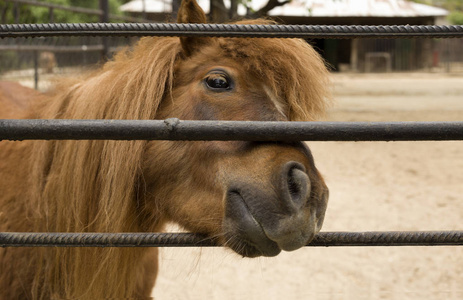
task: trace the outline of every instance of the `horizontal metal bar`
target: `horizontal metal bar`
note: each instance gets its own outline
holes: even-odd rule
[[[0,247],[198,247],[218,247],[217,241],[204,236],[191,233],[32,233],[0,232]],[[313,241],[306,245],[314,247],[348,246],[463,246],[463,231],[430,231],[406,232],[394,231],[392,232],[323,232],[316,235]]]
[[[260,141],[388,141],[463,140],[463,122],[345,122],[261,122],[239,121],[182,121],[177,119],[155,120],[73,120],[53,119],[35,120],[0,119],[0,140],[135,140],[237,140]]]
[[[177,36],[242,37],[281,38],[398,38],[448,38],[463,37],[463,25],[446,26],[442,25],[405,25],[383,26],[339,25],[265,25],[221,24],[188,24],[166,23],[51,23],[49,24],[10,24],[0,25],[0,38],[13,37],[62,36]]]

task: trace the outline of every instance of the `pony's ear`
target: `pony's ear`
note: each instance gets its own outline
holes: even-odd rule
[[[195,0],[183,0],[179,9],[177,19],[177,23],[207,23],[206,16],[204,12]],[[180,38],[183,51],[186,56],[190,56],[194,51],[206,43],[206,39],[199,37],[182,37]]]

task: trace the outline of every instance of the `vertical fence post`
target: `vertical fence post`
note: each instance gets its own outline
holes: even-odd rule
[[[179,0],[173,0],[172,3],[172,8],[171,17],[173,21],[176,21],[177,19],[178,10],[180,6],[181,1]]]
[[[54,23],[54,9],[55,8],[51,7],[49,9],[49,21],[50,23]]]
[[[109,21],[109,5],[108,0],[100,0],[100,8],[102,12],[100,19],[100,22],[104,23],[108,23]],[[108,59],[109,55],[109,42],[107,37],[102,37],[102,43],[103,47],[102,54],[102,60],[104,61]]]
[[[354,72],[358,72],[358,58],[359,40],[357,39],[352,39],[351,42],[351,48],[350,67],[350,71]]]
[[[172,0],[172,12],[171,16],[173,21],[176,22],[177,20],[178,9],[180,8],[180,3],[183,1],[177,0]]]
[[[142,17],[145,21],[147,19],[146,6],[146,1],[144,0],[142,0]]]
[[[446,73],[450,73],[450,46],[448,40],[445,40],[444,48],[445,66],[445,71]]]
[[[4,5],[0,6],[2,10],[1,15],[1,22],[2,24],[6,24],[7,23],[6,14],[8,9],[9,3],[5,2]]]
[[[38,89],[39,76],[38,67],[38,62],[39,58],[38,57],[39,55],[37,50],[34,50],[33,52],[34,70],[34,87],[37,91]]]
[[[15,23],[18,24],[20,23],[20,11],[19,4],[18,2],[14,2],[13,7],[13,11]]]

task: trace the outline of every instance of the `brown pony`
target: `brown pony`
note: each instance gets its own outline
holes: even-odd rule
[[[160,232],[167,221],[174,221],[191,231],[214,237],[240,255],[248,257],[277,255],[281,250],[292,251],[308,243],[321,228],[328,198],[328,190],[315,166],[309,149],[302,143],[264,143],[237,141],[186,142],[172,141],[4,141],[0,143],[0,231],[37,232]],[[41,94],[11,83],[0,83],[0,118],[91,119],[163,119],[173,117],[189,120],[243,120],[266,121],[312,120],[323,112],[328,94],[328,73],[319,55],[302,39],[247,39],[235,38],[142,38],[137,45],[118,54],[100,70],[75,79],[63,81],[47,94]],[[157,274],[157,248],[2,248],[0,252],[0,299],[56,299],[149,298]],[[179,22],[199,23],[207,21],[204,14],[194,0],[183,1],[179,14]],[[250,23],[270,23],[261,19]]]

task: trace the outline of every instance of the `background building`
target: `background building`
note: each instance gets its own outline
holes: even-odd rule
[[[310,41],[329,63],[334,71],[369,72],[378,72],[432,70],[444,69],[448,71],[455,68],[459,69],[463,60],[458,49],[463,47],[462,40],[401,39],[317,39]],[[268,13],[270,17],[284,24],[338,25],[424,25],[445,24],[448,11],[437,7],[401,0],[294,0],[288,4],[274,8]],[[156,22],[171,20],[172,8],[172,0],[133,0],[120,7],[122,11],[139,17],[144,16]],[[268,0],[252,0],[250,10],[242,5],[238,6],[238,14],[244,18],[251,11],[257,11],[266,4]],[[210,6],[210,0],[198,0],[199,3],[208,14]],[[225,5],[229,7],[230,1],[224,0]]]
[[[402,0],[311,0],[307,1],[297,0],[276,9],[270,13],[285,23],[293,24],[340,25],[431,25],[444,23],[448,12],[444,9]],[[440,55],[439,44],[429,39],[396,39],[324,39],[311,42],[323,53],[325,58],[332,66],[334,70],[341,71],[349,70],[356,72],[374,72],[405,71],[427,69],[438,67]]]
[[[323,55],[334,71],[347,72],[405,72],[412,71],[463,73],[463,39],[314,39],[308,41]],[[268,16],[284,24],[355,25],[420,25],[445,24],[448,10],[403,0],[292,0],[289,4],[278,6],[268,12]],[[5,78],[34,74],[37,83],[39,74],[74,72],[80,67],[93,66],[121,47],[135,42],[137,38],[65,37],[49,37],[29,39],[4,39],[0,41],[0,77]],[[22,22],[26,23],[57,22],[99,22],[99,14],[92,17],[72,12],[75,7],[69,6],[67,14],[58,14],[65,7],[53,8],[53,3],[46,1],[35,2],[16,0],[7,0],[0,8],[2,22]],[[120,22],[121,20],[143,22],[147,19],[152,22],[166,22],[175,20],[176,5],[180,2],[173,0],[140,0],[126,1],[108,0],[113,3],[111,12],[113,17],[110,21]],[[253,17],[269,0],[253,0],[247,2],[249,6],[239,5],[234,16],[238,18]],[[225,10],[230,10],[231,0],[197,0],[207,14],[211,7],[217,9],[217,3],[223,2]],[[44,64],[42,57],[54,57],[53,64]],[[31,12],[35,12],[34,16],[41,15],[42,19],[30,19]],[[76,21],[68,16],[83,17]],[[4,18],[13,14],[15,18]],[[126,2],[122,5],[116,4]]]

